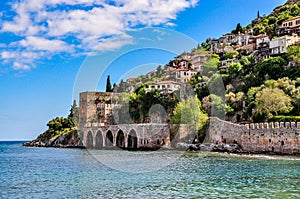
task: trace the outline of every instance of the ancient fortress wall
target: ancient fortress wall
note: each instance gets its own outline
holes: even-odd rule
[[[287,122],[263,123],[248,124],[242,125],[236,124],[229,122],[221,120],[218,118],[211,118],[208,132],[206,142],[226,141],[226,143],[237,143],[245,150],[251,152],[262,153],[267,152],[265,153],[271,152],[283,154],[300,154],[300,123],[291,122]]]

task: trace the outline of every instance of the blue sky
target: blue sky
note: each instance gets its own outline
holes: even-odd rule
[[[79,91],[103,89],[106,75],[110,74],[112,82],[117,82],[130,71],[134,74],[149,70],[159,64],[164,65],[178,53],[189,48],[196,43],[200,43],[210,37],[218,37],[234,29],[237,23],[247,25],[256,17],[258,9],[263,14],[268,14],[277,6],[285,3],[285,0],[155,0],[117,0],[113,1],[101,0],[20,0],[16,1],[9,0],[0,2],[0,131],[0,140],[26,140],[33,139],[47,128],[46,124],[51,118],[68,115],[71,103]],[[160,31],[145,31],[142,29],[152,27],[165,28]],[[88,70],[87,76],[82,75]],[[107,65],[110,60],[111,64]]]

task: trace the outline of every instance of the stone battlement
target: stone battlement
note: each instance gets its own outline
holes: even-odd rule
[[[208,133],[206,137],[206,142],[211,142],[222,141],[228,143],[237,143],[246,151],[258,153],[271,152],[283,154],[300,154],[300,123],[290,122],[280,122],[262,123],[240,124],[236,124],[216,118],[210,118],[210,123]]]
[[[270,129],[287,128],[293,128],[300,129],[300,122],[272,122],[268,123],[254,123],[246,124],[243,126],[247,129]]]

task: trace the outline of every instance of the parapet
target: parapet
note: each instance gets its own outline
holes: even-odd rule
[[[295,129],[300,129],[300,122],[271,122],[269,123],[254,123],[246,124],[244,125],[246,129],[253,129],[251,130],[258,129],[274,129],[283,128],[287,129],[291,128]]]

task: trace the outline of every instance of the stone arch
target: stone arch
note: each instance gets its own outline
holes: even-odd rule
[[[93,142],[93,138],[92,133],[90,130],[87,134],[86,140],[85,144],[86,148],[93,148],[94,147]]]
[[[99,130],[96,135],[95,138],[95,148],[99,149],[103,148],[103,136],[101,131]]]
[[[116,141],[116,146],[122,148],[126,147],[125,146],[125,137],[124,132],[120,129],[117,134]]]
[[[137,134],[134,129],[132,129],[129,134],[128,137],[128,142],[127,140],[128,145],[128,149],[137,149],[137,143],[138,141]]]
[[[105,146],[108,147],[112,147],[113,145],[113,135],[111,131],[109,129],[106,134],[105,142]]]

